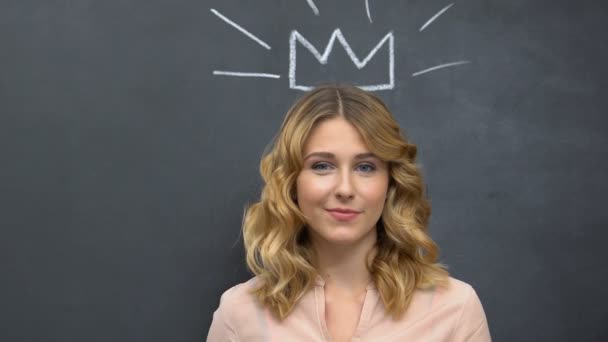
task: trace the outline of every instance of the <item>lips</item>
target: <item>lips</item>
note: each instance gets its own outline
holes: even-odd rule
[[[349,209],[337,208],[333,208],[335,209],[330,209],[326,211],[335,219],[339,221],[350,221],[356,218],[360,213],[361,212]]]
[[[327,209],[327,210],[332,212],[347,213],[359,213],[359,211],[351,209],[343,208],[333,208],[331,209]]]

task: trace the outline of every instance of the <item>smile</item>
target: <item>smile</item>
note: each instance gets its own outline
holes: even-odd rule
[[[358,212],[347,212],[333,211],[327,210],[328,213],[335,219],[339,221],[350,221],[355,219],[360,213]]]

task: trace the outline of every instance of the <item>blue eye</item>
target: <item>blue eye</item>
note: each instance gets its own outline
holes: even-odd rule
[[[374,165],[370,164],[362,164],[358,166],[361,170],[362,171],[367,173],[370,172],[374,171],[375,169]]]
[[[323,171],[325,171],[329,169],[330,165],[326,163],[320,162],[321,163],[317,163],[313,164],[311,168],[314,170]]]
[[[333,168],[332,165],[325,162],[319,162],[312,165],[310,169],[317,171],[328,171]],[[376,168],[373,164],[365,163],[357,166],[358,170],[364,173],[370,173],[376,170]]]

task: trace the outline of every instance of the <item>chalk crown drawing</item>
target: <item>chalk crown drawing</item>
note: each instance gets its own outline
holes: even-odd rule
[[[314,87],[310,85],[297,84],[297,57],[298,51],[297,47],[298,43],[314,56],[321,64],[327,64],[329,58],[331,54],[336,40],[340,43],[347,53],[349,57],[358,69],[362,69],[376,54],[380,48],[386,45],[388,49],[387,72],[387,82],[380,84],[359,85],[357,86],[367,91],[394,89],[394,36],[392,32],[388,32],[376,45],[368,54],[366,57],[361,60],[352,49],[339,28],[336,28],[332,34],[322,55],[302,34],[295,30],[291,32],[289,44],[290,48],[289,81],[289,88],[307,91]]]
[[[360,69],[366,66],[380,48],[386,44],[389,50],[388,57],[388,83],[364,85],[358,87],[369,91],[382,90],[389,90],[394,88],[394,37],[392,31],[385,35],[380,41],[363,60],[360,60],[353,51],[340,30],[341,29],[335,29],[322,55],[302,34],[295,30],[291,32],[289,43],[290,51],[289,74],[289,87],[292,89],[302,90],[306,91],[312,89],[312,86],[298,84],[297,79],[297,43],[299,43],[311,53],[312,53],[321,64],[326,64],[333,48],[336,39],[338,40],[347,53],[352,62]],[[212,8],[210,11],[219,18],[261,46],[268,50],[273,49],[270,45],[218,11]],[[249,72],[226,70],[214,70],[212,74],[221,76],[250,77],[279,79],[282,75],[271,73]],[[467,60],[460,60],[451,62],[444,63],[423,69],[412,73],[412,77],[416,77],[430,72],[450,67],[471,63]],[[432,23],[444,13],[452,7],[455,3],[451,3],[437,12],[420,27],[419,32],[423,31]],[[306,0],[316,17],[320,15],[319,10],[313,0]],[[372,20],[368,0],[365,0],[366,11],[369,22],[372,23]]]

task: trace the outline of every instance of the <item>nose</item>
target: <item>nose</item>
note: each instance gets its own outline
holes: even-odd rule
[[[346,169],[340,173],[340,175],[336,185],[335,192],[336,197],[341,200],[346,200],[354,198],[354,185],[352,184],[353,178],[350,172],[350,170]]]

